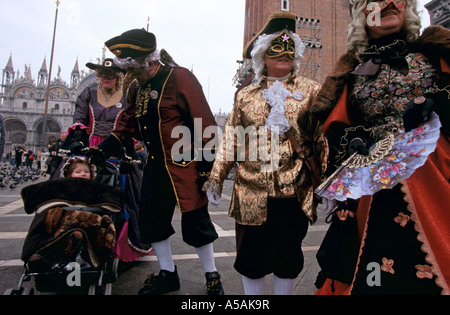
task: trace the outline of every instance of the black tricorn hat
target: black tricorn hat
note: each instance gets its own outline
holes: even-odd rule
[[[111,70],[125,73],[126,71],[122,69],[115,64],[113,59],[109,58],[108,58],[104,60],[102,64],[98,64],[88,63],[87,62],[86,67],[92,70],[98,71],[99,70]]]
[[[145,55],[148,55],[153,52],[156,48],[157,44],[155,34],[148,32],[143,28],[141,29],[134,29],[127,31],[123,33],[119,36],[113,38],[105,42],[106,47],[116,56],[120,58],[125,58],[129,57],[133,58]]]
[[[271,34],[282,31],[286,29],[293,32],[297,32],[296,31],[297,16],[290,12],[274,12],[269,18],[264,26],[261,31],[257,34],[249,41],[244,49],[243,56],[244,58],[251,59],[251,52],[253,48],[255,42],[258,37],[263,34]]]

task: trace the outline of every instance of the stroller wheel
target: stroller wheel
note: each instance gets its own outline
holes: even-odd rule
[[[4,293],[4,295],[14,295],[14,289],[10,288],[11,289],[7,289]]]
[[[104,293],[104,295],[112,295],[112,285],[111,283],[107,283],[105,286]]]
[[[23,292],[22,290],[22,295],[34,295],[34,288],[24,288]]]
[[[17,289],[9,288],[11,289],[7,289],[4,293],[4,295],[34,295],[34,288],[22,288],[18,290]]]
[[[90,285],[88,289],[88,295],[111,295],[112,293],[112,285],[111,283],[107,283],[103,286],[99,286],[95,284]]]
[[[88,295],[96,295],[96,286],[97,288],[96,284],[92,284],[91,286],[90,284],[88,291]]]
[[[116,281],[118,277],[118,273],[119,259],[115,258],[110,260],[109,260],[106,265],[106,281],[109,282],[114,282]]]
[[[117,280],[118,276],[118,272],[119,260],[120,259],[116,258],[113,260],[112,269],[112,273],[113,281]]]

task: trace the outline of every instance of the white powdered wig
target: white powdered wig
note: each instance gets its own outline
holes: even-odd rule
[[[352,16],[353,17],[348,30],[348,37],[347,50],[352,52],[361,53],[368,48],[369,37],[366,29],[367,23],[367,16],[363,11],[367,6],[369,0],[350,0]],[[407,0],[405,11],[405,18],[404,29],[406,33],[406,40],[409,42],[413,42],[419,37],[421,28],[421,22],[418,10],[417,8],[418,4],[417,0]]]
[[[159,61],[161,57],[160,55],[160,51],[156,49],[155,51],[154,51],[150,54],[146,56],[142,56],[134,58],[129,57],[125,58],[121,58],[115,57],[114,61],[116,65],[122,69],[135,68],[143,68],[148,69],[149,67],[149,62],[154,62]]]

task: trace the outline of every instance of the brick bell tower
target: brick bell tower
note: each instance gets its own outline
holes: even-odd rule
[[[304,54],[303,67],[301,71],[301,75],[322,83],[326,76],[330,73],[339,57],[346,52],[347,36],[347,29],[350,22],[349,0],[246,0],[245,15],[244,41],[243,48],[247,43],[255,34],[259,32],[273,12],[286,11],[294,13],[298,17],[297,28],[297,32],[305,43],[307,48]]]
[[[430,19],[431,25],[441,25],[448,29],[450,29],[450,0],[433,0],[425,4],[425,7],[428,11],[430,15]]]

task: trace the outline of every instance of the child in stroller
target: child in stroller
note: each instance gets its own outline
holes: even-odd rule
[[[23,246],[22,259],[25,263],[25,269],[21,282],[34,275],[37,290],[43,292],[66,291],[67,287],[67,276],[73,270],[66,267],[70,264],[75,262],[81,269],[81,287],[89,286],[89,292],[93,293],[100,288],[105,289],[103,281],[107,281],[107,285],[114,281],[113,254],[116,238],[116,231],[111,215],[120,213],[124,206],[124,193],[120,189],[94,181],[95,167],[83,158],[75,157],[68,160],[62,170],[64,178],[51,180],[23,188],[21,193],[26,213],[36,213],[31,225]],[[20,286],[16,292],[21,290]]]
[[[94,179],[96,175],[96,167],[89,162],[89,160],[84,157],[73,156],[69,161],[67,161],[62,170],[63,177],[81,178],[90,179]]]

